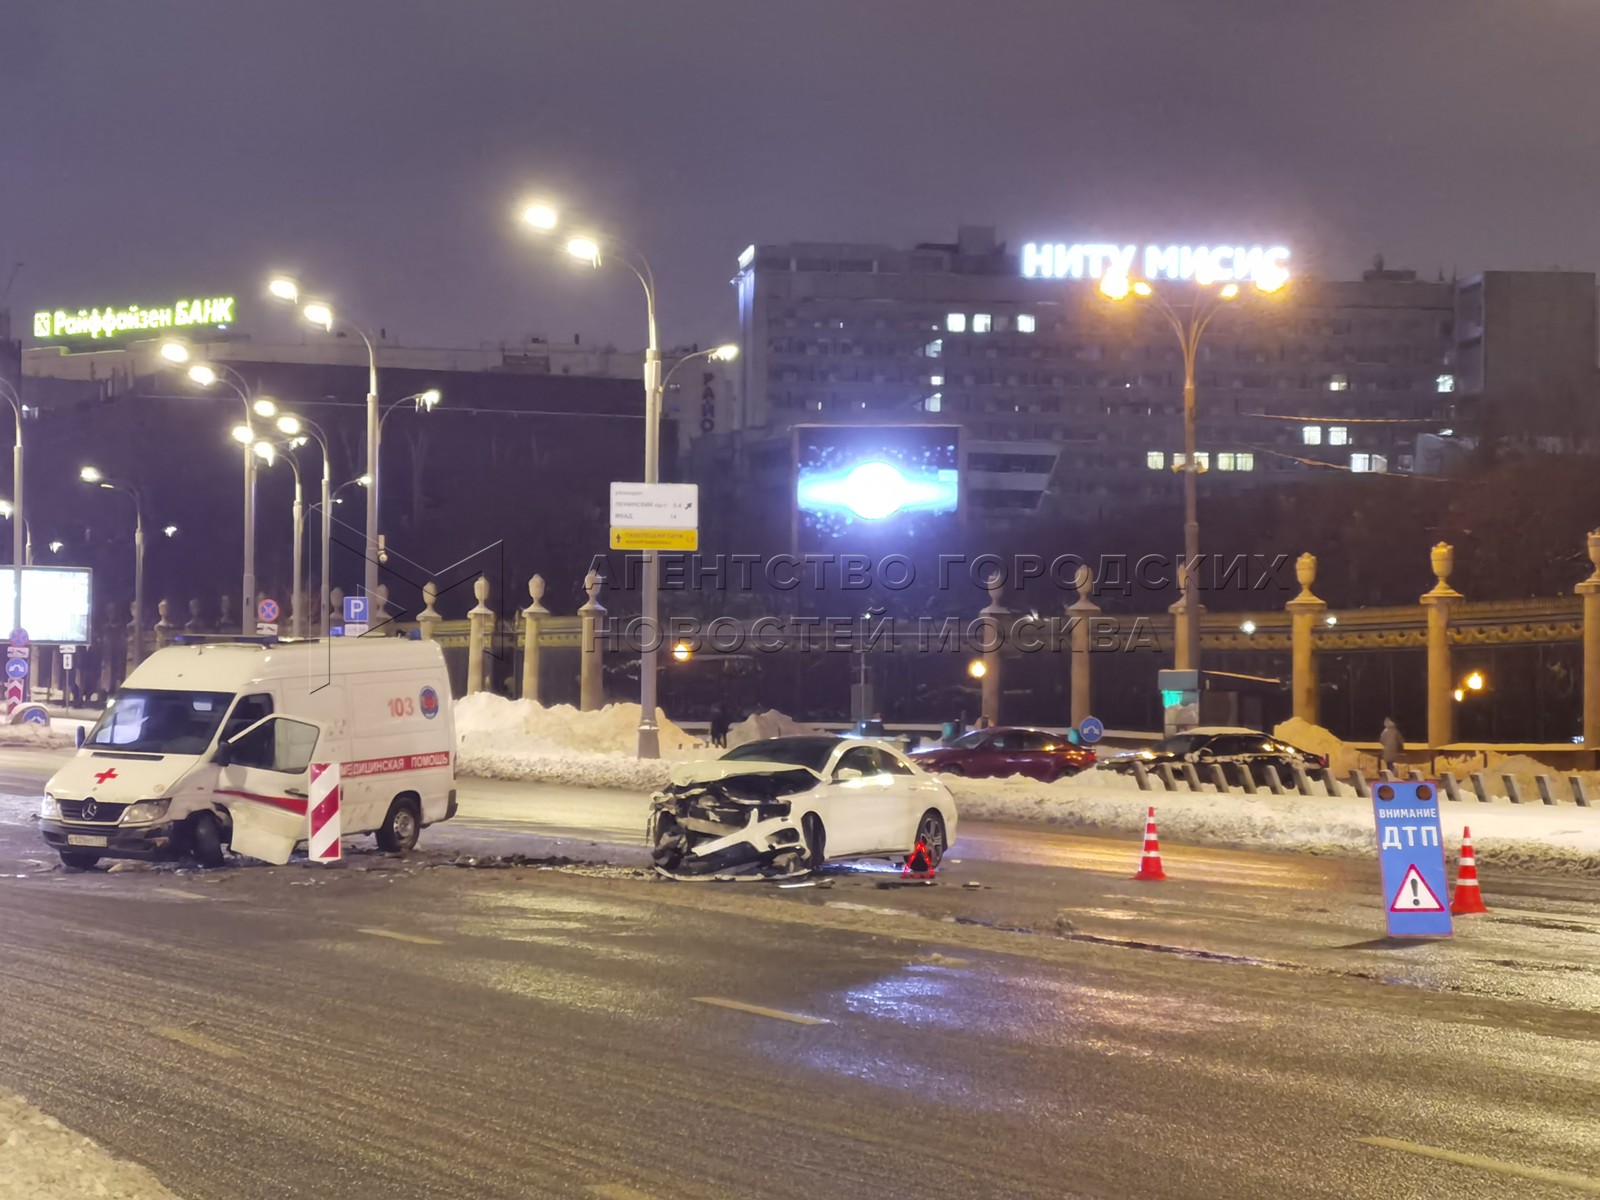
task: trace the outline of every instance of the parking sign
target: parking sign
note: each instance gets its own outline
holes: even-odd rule
[[[1373,786],[1372,793],[1380,854],[1384,908],[1389,936],[1449,936],[1453,932],[1448,900],[1448,887],[1437,789],[1430,783],[1386,782]]]
[[[368,618],[368,604],[366,596],[346,596],[343,601],[344,610],[343,615],[346,623],[365,623]]]

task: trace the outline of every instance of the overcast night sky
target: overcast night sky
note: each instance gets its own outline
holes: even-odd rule
[[[587,273],[521,233],[511,221],[517,199],[537,189],[647,249],[660,277],[666,338],[705,341],[733,333],[732,265],[747,242],[803,239],[950,241],[959,222],[994,224],[1013,245],[1026,240],[1290,240],[1300,266],[1349,275],[1377,253],[1428,274],[1486,267],[1600,269],[1600,122],[1594,118],[1600,9],[1585,0],[988,0],[581,0],[0,1],[0,280],[22,260],[8,303],[14,312],[233,291],[248,301],[244,325],[266,339],[286,334],[256,298],[265,271],[283,267],[410,345],[465,345],[537,334],[642,344],[642,305],[629,275]]]

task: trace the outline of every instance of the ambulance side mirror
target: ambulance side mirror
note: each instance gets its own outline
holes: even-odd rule
[[[86,739],[86,729],[84,725],[80,724],[76,726],[74,735],[75,747],[81,749],[85,743]]]
[[[224,766],[228,765],[232,760],[232,748],[231,741],[220,743],[213,756],[213,761],[219,765]]]

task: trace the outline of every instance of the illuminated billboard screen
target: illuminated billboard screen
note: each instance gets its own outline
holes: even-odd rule
[[[905,426],[801,426],[796,429],[795,497],[801,530],[808,542],[882,530],[912,536],[958,511],[960,499],[958,426],[909,425]]]
[[[87,568],[60,568],[32,567],[19,570],[12,568],[0,568],[0,619],[6,622],[1,639],[20,626],[35,643],[88,644],[89,634],[92,572]]]
[[[36,568],[22,569],[17,624],[26,631],[33,642],[85,645],[89,639],[91,571],[86,568]]]

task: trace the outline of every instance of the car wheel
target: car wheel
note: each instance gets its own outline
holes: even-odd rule
[[[686,834],[677,820],[670,815],[662,814],[652,820],[647,839],[651,846],[652,863],[657,867],[670,873],[677,871],[685,856],[688,846]]]
[[[65,867],[76,870],[89,870],[96,866],[102,856],[92,852],[64,850],[59,852],[60,859]]]
[[[937,868],[947,848],[945,824],[941,815],[935,810],[928,810],[919,821],[915,841],[923,842],[930,866]]]
[[[205,812],[195,815],[190,824],[190,850],[195,862],[202,867],[215,868],[224,865],[224,842],[221,825],[214,813]]]
[[[392,853],[407,853],[415,847],[420,831],[420,823],[414,802],[408,799],[400,798],[394,801],[380,828],[374,833],[380,850]]]
[[[965,775],[965,771],[960,765],[954,764],[942,766],[939,769],[942,773],[954,776],[960,777]]]
[[[813,813],[808,813],[802,820],[802,830],[806,847],[804,865],[811,870],[819,870],[826,862],[826,833],[820,817]]]

